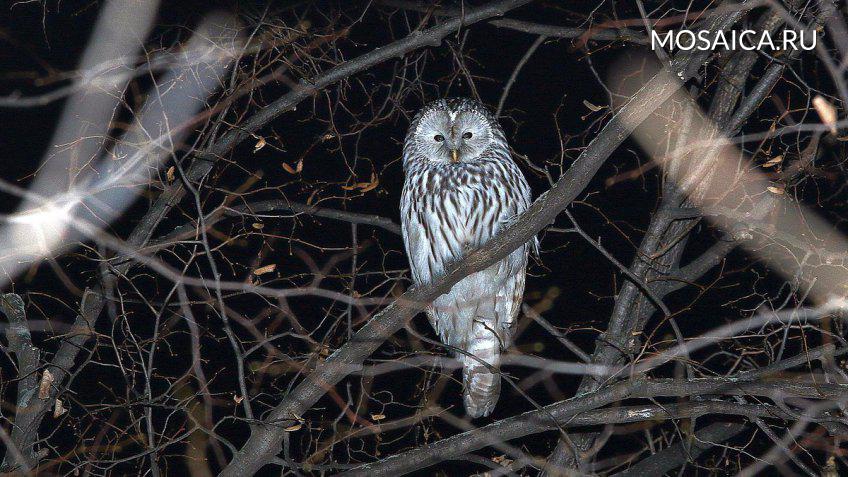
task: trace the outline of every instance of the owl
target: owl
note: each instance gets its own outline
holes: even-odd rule
[[[513,160],[504,133],[493,114],[479,102],[464,97],[433,101],[423,108],[411,122],[403,148],[404,185],[400,205],[403,237],[413,280],[418,285],[428,284],[443,276],[451,264],[487,242],[531,204],[531,190],[522,173]],[[490,415],[498,399],[501,379],[498,371],[500,354],[511,345],[524,289],[529,247],[538,248],[538,241],[534,238],[491,267],[466,277],[454,285],[450,291],[436,299],[426,310],[429,321],[439,336],[463,365],[464,404],[467,414],[474,418]]]

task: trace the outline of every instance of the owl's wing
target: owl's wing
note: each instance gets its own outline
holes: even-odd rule
[[[408,190],[404,190],[401,201],[401,222],[402,234],[413,280],[417,284],[430,282],[433,277],[433,270],[428,258],[431,254],[429,240],[426,234],[426,226],[413,201],[409,196]]]
[[[513,211],[513,215],[507,218],[507,223],[503,226],[507,226],[516,220],[518,216],[529,208],[532,203],[532,193],[529,185],[520,170],[516,166],[515,171],[515,176],[517,180],[516,201],[516,206]],[[529,243],[532,251],[536,258],[540,258],[540,246],[538,236],[534,236]]]

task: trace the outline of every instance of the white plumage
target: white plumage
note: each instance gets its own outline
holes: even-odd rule
[[[402,232],[415,284],[426,284],[442,276],[450,264],[486,242],[531,204],[531,191],[521,172],[513,161],[503,132],[493,115],[481,103],[468,99],[448,99],[433,102],[424,107],[412,122],[404,144],[403,157],[405,180],[401,202]],[[447,293],[436,299],[427,310],[428,318],[444,343],[464,352],[453,353],[463,363],[464,403],[470,417],[489,416],[497,401],[500,389],[500,377],[497,373],[500,353],[511,345],[524,288],[529,242],[487,269],[464,278]]]

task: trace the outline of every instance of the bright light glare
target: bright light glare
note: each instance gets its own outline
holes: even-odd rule
[[[799,280],[802,289],[809,290],[809,299],[817,305],[834,304],[845,295],[848,284],[848,271],[845,267],[848,240],[815,210],[794,200],[781,184],[773,182],[719,131],[718,127],[706,118],[695,101],[686,93],[679,79],[667,73],[667,79],[681,85],[671,97],[634,131],[633,136],[654,161],[665,169],[667,178],[673,181],[689,197],[686,205],[700,208],[713,223],[740,240],[739,244],[790,280]],[[645,68],[646,62],[623,63],[616,73],[618,78],[633,77],[633,72]]]

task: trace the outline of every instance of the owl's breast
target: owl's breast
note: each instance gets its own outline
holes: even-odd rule
[[[446,259],[450,260],[462,257],[470,250],[479,247],[495,234],[501,213],[501,207],[493,190],[480,180],[462,181],[454,180],[430,194],[429,203],[431,226],[438,230],[446,246]]]
[[[422,162],[408,169],[402,200],[405,212],[402,218],[408,249],[417,278],[426,281],[430,278],[441,274],[450,263],[462,258],[470,251],[483,245],[495,235],[515,206],[515,201],[508,197],[510,188],[495,164],[482,162],[471,165],[436,165]]]

